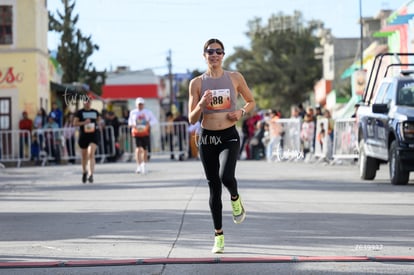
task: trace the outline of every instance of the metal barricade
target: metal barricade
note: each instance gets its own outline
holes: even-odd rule
[[[76,159],[80,159],[80,150],[77,144],[78,142],[78,137],[79,133],[77,127],[65,127],[63,128],[62,129],[62,156],[63,160],[65,160],[73,164],[78,160]]]
[[[122,153],[123,153],[123,157],[125,161],[130,161],[133,159],[134,155],[135,147],[135,143],[132,138],[131,135],[130,128],[126,125],[121,125],[119,128],[119,148]]]
[[[335,122],[335,126],[333,146],[333,159],[358,159],[358,131],[357,124],[355,118],[350,118],[348,119],[337,119]]]
[[[280,138],[277,143],[273,146],[272,151],[272,160],[281,161],[287,161],[297,160],[303,158],[303,155],[301,150],[300,133],[301,122],[300,119],[283,119],[283,118],[276,121],[275,123],[279,124],[281,129],[281,133]]]
[[[81,151],[78,145],[79,133],[79,128],[75,127],[61,128],[39,129],[33,131],[33,137],[38,143],[38,155],[32,155],[32,159],[36,161],[37,159],[43,167],[49,162],[53,162],[57,164],[61,163],[62,161],[66,162],[75,163],[81,156]],[[102,163],[108,158],[106,157],[115,155],[115,145],[114,130],[112,126],[106,126],[98,132],[99,138],[99,143],[94,157]]]
[[[46,165],[50,161],[56,162],[60,164],[63,153],[63,149],[64,143],[62,142],[63,138],[63,128],[49,128],[47,129],[40,129],[33,131],[35,138],[38,142],[39,146],[39,153],[37,156],[33,156],[35,160],[41,161],[42,165]]]
[[[0,130],[0,162],[16,162],[18,167],[20,167],[22,161],[27,161],[31,159],[31,153],[32,139],[30,131],[26,130]]]
[[[328,133],[329,126],[329,122],[327,118],[319,117],[321,118],[318,117],[316,121],[315,131],[314,148],[314,156],[318,158],[328,160],[331,158],[332,154],[332,141],[330,136]]]
[[[104,163],[107,159],[107,158],[111,156],[115,156],[116,152],[115,147],[115,143],[114,128],[111,126],[106,126],[101,130],[103,131],[99,131],[99,143],[97,147],[96,154],[95,153],[96,158],[100,160],[101,163]]]
[[[178,159],[183,160],[189,156],[189,149],[190,135],[188,129],[189,124],[185,121],[181,122],[162,122],[155,125],[151,126],[150,144],[149,156],[169,156],[173,158],[177,157]],[[126,125],[122,125],[119,130],[120,135],[119,140],[120,149],[124,155],[124,160],[129,161],[133,160],[135,157],[135,141],[131,134],[130,128]]]

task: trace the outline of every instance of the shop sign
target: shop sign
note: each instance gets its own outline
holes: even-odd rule
[[[20,83],[23,81],[23,73],[17,73],[12,70],[15,68],[11,67],[7,68],[1,68],[0,66],[0,86],[15,86],[15,84]]]

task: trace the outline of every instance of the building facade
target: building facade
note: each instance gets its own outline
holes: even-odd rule
[[[47,47],[48,15],[46,0],[0,0],[0,130],[7,130],[18,129],[18,125],[22,111],[27,111],[30,118],[34,118],[38,109],[42,107],[47,110],[50,105],[50,61]]]

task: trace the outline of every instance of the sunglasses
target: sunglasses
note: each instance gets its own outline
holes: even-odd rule
[[[213,55],[215,53],[218,55],[220,55],[224,54],[224,50],[220,48],[215,48],[217,49],[206,49],[205,52],[206,53],[209,55]]]

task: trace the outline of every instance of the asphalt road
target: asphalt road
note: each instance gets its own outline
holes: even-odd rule
[[[239,161],[237,169],[239,188],[247,213],[246,221],[238,226],[232,222],[228,191],[223,192],[224,210],[225,254],[212,255],[213,233],[212,222],[208,206],[208,190],[200,161],[173,161],[160,157],[150,160],[148,175],[134,175],[135,163],[97,164],[94,184],[82,184],[80,165],[10,168],[0,169],[0,274],[257,274],[414,274],[414,221],[413,217],[414,185],[390,186],[386,167],[382,167],[375,181],[361,181],[358,176],[358,168],[353,165],[330,165],[295,162],[271,163],[260,161]]]

